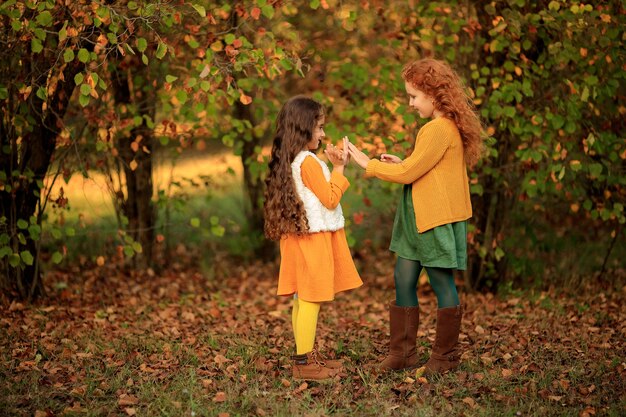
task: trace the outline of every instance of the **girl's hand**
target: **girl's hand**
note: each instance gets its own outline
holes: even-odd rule
[[[347,162],[347,155],[346,157],[347,152],[343,152],[340,149],[329,143],[326,147],[324,151],[325,154],[331,163],[335,166],[344,166]]]
[[[392,163],[401,163],[402,161],[402,159],[394,155],[390,154],[381,154],[380,158],[381,162]]]
[[[349,142],[348,143],[348,148],[351,158],[360,166],[365,169],[370,160],[370,159],[366,154],[361,151],[353,144]]]
[[[342,137],[343,144],[342,155],[344,161],[344,165],[347,165],[350,159],[349,146],[350,142],[347,136]]]

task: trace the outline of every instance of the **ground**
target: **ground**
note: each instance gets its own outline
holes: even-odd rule
[[[459,371],[426,379],[411,371],[383,374],[374,367],[386,351],[388,336],[386,304],[393,296],[391,258],[363,275],[364,287],[341,295],[321,309],[317,346],[328,355],[345,358],[347,374],[327,383],[297,381],[291,378],[290,365],[294,350],[288,299],[275,296],[277,264],[236,264],[217,257],[214,266],[198,270],[189,270],[173,262],[168,270],[140,272],[122,270],[118,265],[85,266],[47,274],[48,297],[33,306],[4,300],[0,306],[0,408],[5,416],[107,415],[176,416],[290,416],[294,415],[411,416],[463,415],[468,416],[626,416],[626,310],[623,305],[626,289],[586,288],[568,292],[555,289],[542,292],[513,292],[503,295],[461,292],[465,312],[460,339],[464,353]],[[421,319],[418,335],[418,353],[425,362],[434,339],[436,300],[426,281],[419,288]]]

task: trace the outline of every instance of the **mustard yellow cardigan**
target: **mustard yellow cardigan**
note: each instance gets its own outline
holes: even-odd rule
[[[421,128],[417,136],[412,154],[401,163],[387,163],[374,159],[370,160],[366,168],[366,175],[392,182],[404,184],[412,184],[412,198],[418,232],[422,233],[438,226],[468,219],[472,216],[472,211],[467,173],[460,134],[454,122],[440,116],[430,121]]]

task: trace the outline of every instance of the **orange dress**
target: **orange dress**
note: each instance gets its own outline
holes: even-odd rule
[[[344,229],[334,231],[311,233],[303,236],[287,235],[280,240],[280,249],[281,259],[277,295],[290,295],[297,293],[300,299],[311,302],[332,301],[338,292],[356,288],[363,284],[354,264],[347,242]],[[316,195],[324,206],[333,210],[339,203],[344,191],[349,187],[349,182],[344,176],[336,172],[332,172],[330,181],[326,181],[320,164],[311,157],[306,157],[301,166],[303,184]]]

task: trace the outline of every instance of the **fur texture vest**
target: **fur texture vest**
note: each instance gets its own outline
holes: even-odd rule
[[[302,179],[301,166],[304,160],[308,156],[313,157],[320,165],[327,181],[331,179],[331,174],[326,164],[310,151],[301,151],[295,158],[291,165],[293,179],[294,179],[296,191],[303,203],[307,218],[309,227],[309,232],[313,233],[327,231],[335,231],[343,228],[345,222],[340,204],[334,209],[329,209],[324,206],[313,192],[305,186]]]

